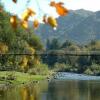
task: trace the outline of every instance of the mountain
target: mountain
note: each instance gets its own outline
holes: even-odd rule
[[[100,12],[98,12],[100,11],[96,12],[92,15],[88,17],[76,26],[69,32],[74,35],[70,35],[70,39],[72,39],[79,42],[79,43],[83,43],[81,42],[85,43],[91,40],[98,39],[100,39]]]
[[[100,11],[96,12],[93,12],[82,9],[78,9],[80,10],[70,10],[69,14],[66,16],[57,18],[58,24],[57,30],[53,30],[50,26],[45,24],[41,24],[37,30],[35,30],[35,34],[36,32],[41,38],[44,43],[45,43],[48,38],[50,39],[54,38],[54,37],[59,39],[62,43],[63,42],[67,39],[67,40],[69,39],[75,42],[80,44],[84,44],[91,41],[92,40],[96,39],[100,39]]]

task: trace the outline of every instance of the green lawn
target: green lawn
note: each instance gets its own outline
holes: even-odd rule
[[[7,82],[9,82],[13,84],[17,84],[28,83],[29,82],[42,80],[46,78],[46,76],[40,75],[31,75],[27,73],[18,72],[14,71],[0,71],[0,84]],[[13,76],[16,78],[13,80],[7,79],[8,76]],[[1,78],[5,77],[4,78],[4,79]]]

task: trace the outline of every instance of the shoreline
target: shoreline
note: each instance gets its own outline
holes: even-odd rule
[[[0,86],[1,84],[10,85],[8,84],[12,85],[10,84],[15,85],[23,84],[31,82],[35,83],[42,80],[46,79],[47,76],[43,75],[31,75],[27,73],[18,72],[14,71],[0,71]]]
[[[31,84],[39,83],[41,81],[45,80],[49,81],[54,77],[55,73],[54,71],[51,71],[47,74],[49,75],[32,75],[28,73],[24,73],[15,71],[0,71],[0,89],[5,89],[3,88],[7,89],[5,88],[12,86],[23,85],[33,83]],[[8,78],[7,80],[7,75],[12,74],[13,72],[13,74],[15,78],[15,79],[11,77],[11,79]]]
[[[100,80],[100,76],[96,76],[84,74],[81,74],[69,72],[59,72],[54,76],[54,80],[55,79],[61,80],[59,79],[64,80]]]
[[[7,87],[19,85],[23,85],[33,83],[31,84],[38,83],[41,81],[45,80],[50,81],[52,79],[56,79],[61,80],[59,79],[64,80],[100,80],[100,76],[93,76],[84,74],[80,74],[71,72],[57,72],[51,71],[47,74],[49,75],[31,75],[27,73],[18,72],[14,71],[15,72],[9,71],[10,72],[6,71],[0,71],[0,89],[3,89]],[[14,79],[1,80],[1,76],[3,79],[7,73],[14,73],[14,74],[16,78]]]

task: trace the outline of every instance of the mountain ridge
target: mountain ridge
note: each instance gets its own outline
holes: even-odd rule
[[[100,39],[100,11],[95,12],[89,11],[82,9],[78,9],[80,10],[70,10],[69,14],[68,15],[63,17],[59,17],[57,18],[58,24],[57,30],[53,30],[49,25],[41,24],[40,25],[38,29],[34,31],[36,32],[35,33],[39,35],[44,43],[45,44],[47,39],[57,38],[61,41],[63,42],[68,39],[69,39],[79,44],[85,44],[91,41],[91,40]]]

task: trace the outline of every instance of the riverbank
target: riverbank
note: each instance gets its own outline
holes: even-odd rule
[[[0,84],[12,84],[16,85],[19,84],[23,84],[31,82],[38,82],[38,81],[46,79],[48,77],[45,75],[33,75],[26,73],[19,72],[13,71],[0,71]]]

